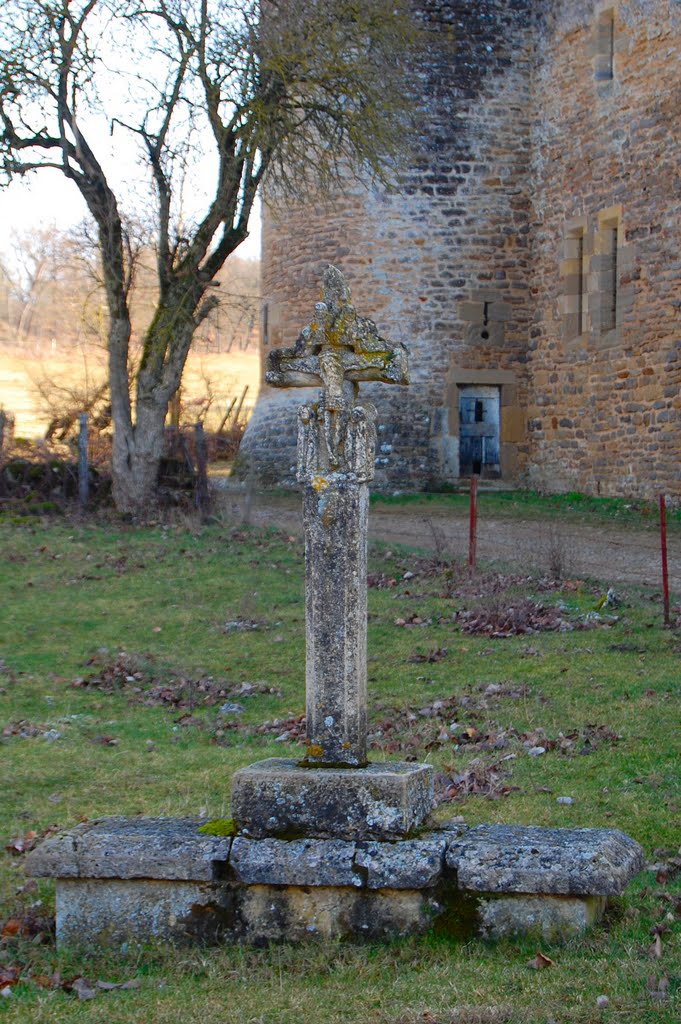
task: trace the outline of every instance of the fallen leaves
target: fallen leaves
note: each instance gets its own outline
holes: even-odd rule
[[[53,824],[46,829],[41,833],[31,830],[21,836],[10,839],[9,843],[5,845],[5,849],[10,853],[16,855],[21,855],[30,852],[42,840],[59,831],[59,825]]]
[[[369,573],[367,576],[367,586],[370,588],[387,589],[397,587],[397,580],[393,577],[389,576],[384,573]]]
[[[303,742],[306,738],[306,714],[301,714],[284,719],[275,719],[271,721],[267,721],[253,730],[256,735],[276,733],[276,741],[283,742],[287,740]]]
[[[129,703],[149,707],[161,706],[174,710],[193,710],[225,703],[227,698],[235,696],[244,697],[254,696],[261,693],[279,695],[279,689],[261,681],[233,683],[223,679],[207,676],[196,679],[180,674],[174,676],[156,665],[152,657],[144,657],[121,650],[113,657],[104,649],[87,662],[95,670],[88,675],[76,678],[71,685],[75,688],[94,689],[104,693],[112,693],[124,690],[129,694]]]
[[[469,796],[481,796],[494,800],[502,798],[519,789],[508,784],[511,768],[510,762],[515,758],[516,754],[510,754],[492,763],[486,762],[482,759],[474,759],[464,769],[457,771],[452,767],[436,776],[436,802],[441,803],[461,800]]]
[[[10,839],[9,843],[5,845],[5,850],[14,855],[20,855],[28,852],[33,849],[38,841],[38,832],[31,830],[23,836]]]
[[[66,993],[76,995],[79,1001],[89,1001],[95,998],[102,992],[108,992],[138,989],[141,985],[141,980],[136,978],[121,982],[111,982],[99,979],[93,982],[81,975],[68,979],[63,979],[60,972],[56,970],[52,975],[25,973],[17,966],[0,966],[0,995],[7,997],[12,994],[12,988],[21,983],[31,983],[40,988],[55,991],[60,990]]]
[[[219,723],[210,742],[220,745],[226,745],[226,738],[229,731],[237,730],[248,735],[260,735],[275,734],[275,742],[306,742],[306,714],[298,714],[282,719],[278,718],[266,721],[258,726],[247,726],[233,719]]]
[[[46,724],[31,723],[30,721],[23,719],[10,723],[3,727],[1,735],[4,737],[17,737],[22,738],[47,737],[57,738],[55,732],[50,725]]]
[[[675,853],[661,849],[655,850],[653,855],[661,859],[654,866],[656,882],[660,885],[665,885],[670,881],[676,878],[681,872],[681,848]]]
[[[434,649],[425,654],[416,652],[406,660],[410,663],[436,663],[441,661],[448,655],[448,648],[437,648],[439,649]]]
[[[659,977],[654,974],[647,977],[647,985],[648,993],[650,1000],[658,1002],[665,1002],[669,997],[669,981],[668,977],[664,976]]]
[[[0,966],[0,988],[3,988],[16,985],[20,979],[21,970],[17,967]]]
[[[537,603],[528,598],[515,598],[508,602],[492,601],[481,607],[469,610],[464,609],[455,613],[455,621],[461,623],[463,633],[475,635],[485,635],[497,638],[503,638],[515,635],[532,634],[545,631],[566,631],[575,627],[565,619],[557,607]]]
[[[21,914],[15,913],[0,924],[0,939],[5,945],[15,940],[30,939],[36,944],[49,940],[54,930],[54,918],[45,916],[42,912],[42,901],[37,901],[33,906]]]

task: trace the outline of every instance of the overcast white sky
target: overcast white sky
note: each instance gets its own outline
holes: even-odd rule
[[[85,99],[79,106],[79,122],[118,199],[121,212],[131,214],[153,228],[154,207],[148,162],[140,157],[140,140],[136,134],[123,127],[123,123],[140,124],[157,99],[156,89],[162,89],[169,69],[173,69],[172,56],[164,61],[163,39],[154,37],[154,45],[150,47],[148,34],[142,27],[136,34],[127,22],[118,26],[105,15],[98,21],[96,10],[88,22],[98,57],[96,64],[96,93],[82,92]],[[31,175],[25,180],[15,179],[8,188],[0,188],[0,253],[11,256],[12,233],[24,234],[34,228],[55,226],[60,230],[68,230],[90,216],[75,184],[67,180],[59,170],[47,168]],[[197,121],[193,134],[187,137],[181,121],[176,141],[187,138],[188,150],[181,149],[185,179],[181,184],[174,172],[175,195],[173,214],[186,223],[201,219],[213,198],[217,172],[217,157],[208,124]],[[250,236],[237,252],[240,256],[257,259],[260,252],[260,215],[258,206],[251,219]]]
[[[60,172],[55,170],[43,170],[25,181],[16,180],[6,189],[0,190],[0,250],[7,258],[11,251],[11,237],[14,232],[22,234],[34,228],[55,226],[60,230],[67,230],[75,226],[88,216],[87,209],[74,183],[66,180]],[[249,237],[237,251],[243,258],[258,259],[260,254],[260,210],[259,205],[252,216]],[[129,163],[127,169],[127,178],[134,172],[134,163]]]

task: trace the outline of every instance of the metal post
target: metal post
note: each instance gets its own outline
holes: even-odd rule
[[[476,568],[477,526],[477,476],[472,474],[470,482],[470,501],[469,524],[469,553],[468,562],[469,572],[474,572]]]
[[[670,627],[670,607],[667,550],[666,513],[666,505],[665,496],[662,492],[659,496],[660,528],[663,590],[664,608],[664,623],[665,627]]]
[[[79,431],[79,500],[80,506],[84,509],[87,505],[89,497],[89,475],[88,452],[88,416],[85,412],[79,415],[80,430]]]
[[[207,449],[205,436],[203,426],[201,422],[197,422],[195,428],[195,439],[197,468],[196,491],[196,496],[195,498],[196,506],[203,514],[207,513],[209,501],[207,471]]]

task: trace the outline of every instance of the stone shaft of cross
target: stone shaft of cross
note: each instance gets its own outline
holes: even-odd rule
[[[305,765],[361,767],[366,764],[367,666],[367,565],[368,483],[373,477],[376,435],[374,407],[357,399],[360,380],[408,385],[407,353],[403,345],[390,343],[380,337],[372,320],[356,315],[342,273],[329,266],[324,275],[324,300],[316,305],[314,319],[302,332],[293,348],[271,351],[265,381],[275,387],[322,387],[318,402],[300,407],[298,422],[298,480],[304,484],[303,513],[306,559],[306,694],[308,743]]]

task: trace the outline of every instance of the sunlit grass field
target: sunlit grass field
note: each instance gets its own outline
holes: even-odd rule
[[[61,386],[83,391],[87,381],[92,392],[106,376],[106,352],[93,347],[61,351],[57,348],[53,351],[47,347],[40,353],[28,348],[23,352],[18,348],[0,348],[0,407],[15,416],[15,436],[33,441],[44,436],[50,417],[39,397],[36,382],[56,381]],[[248,389],[242,408],[243,417],[249,413],[259,392],[260,358],[256,349],[218,354],[191,350],[183,376],[183,400],[187,422],[194,422],[201,402],[210,391],[215,397],[206,422],[208,429],[216,429],[233,398],[239,399],[246,384]]]

